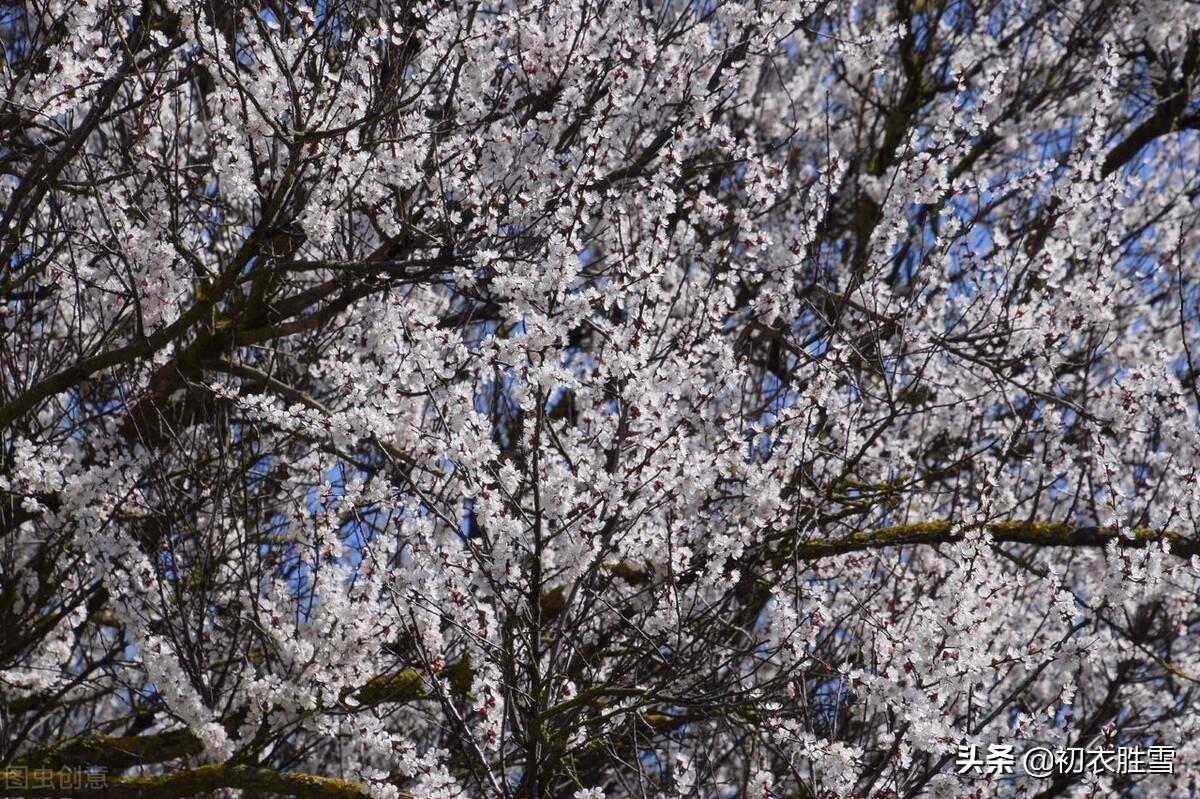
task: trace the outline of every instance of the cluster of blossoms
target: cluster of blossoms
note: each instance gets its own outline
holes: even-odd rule
[[[4,52],[0,204],[0,767],[99,766],[178,795],[220,790],[339,797],[914,797],[1186,795],[1200,766],[1200,489],[1200,68],[1200,23],[1185,6],[1120,0],[636,2],[632,0],[192,3],[22,0],[0,19]],[[994,745],[1064,749],[1176,746],[1173,770],[1057,776],[956,774],[955,752]]]

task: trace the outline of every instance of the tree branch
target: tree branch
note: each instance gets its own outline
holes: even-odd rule
[[[1122,538],[1116,529],[1099,527],[1074,527],[1064,524],[1028,521],[1004,521],[987,524],[985,529],[995,541],[1026,544],[1043,547],[1104,547],[1114,540],[1121,549],[1140,549],[1161,541],[1167,543],[1172,554],[1184,558],[1200,554],[1200,542],[1175,532],[1145,528],[1132,529],[1132,538]],[[856,532],[844,536],[821,541],[802,541],[789,548],[786,554],[807,561],[858,551],[908,545],[939,545],[963,540],[964,533],[955,520],[947,519],[901,525]]]
[[[85,775],[77,771],[7,769],[0,772],[0,790],[6,797],[102,797],[106,799],[173,799],[226,788],[232,788],[288,795],[308,799],[364,799],[369,796],[366,788],[355,782],[303,773],[283,772],[248,766],[230,766],[210,764],[179,772],[159,775],[128,777],[112,777],[105,775]]]

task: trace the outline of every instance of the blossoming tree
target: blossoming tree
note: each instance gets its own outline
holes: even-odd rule
[[[4,5],[0,176],[0,794],[13,796],[632,797],[1187,796],[1200,756],[1200,493],[1200,214],[1200,8],[1157,0],[857,0],[453,2],[166,0],[15,0]],[[958,774],[956,752],[991,745],[1062,748],[1175,747],[1172,768]],[[83,768],[102,779],[64,783]]]

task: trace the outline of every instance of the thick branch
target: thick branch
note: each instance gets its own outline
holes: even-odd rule
[[[1200,555],[1200,540],[1183,536],[1177,532],[1139,528],[1130,531],[1132,537],[1122,538],[1114,528],[1076,527],[1064,524],[1029,521],[1002,521],[987,525],[985,529],[994,542],[1025,544],[1042,547],[1102,548],[1115,540],[1121,549],[1140,549],[1164,541],[1173,555],[1183,558]],[[953,520],[946,519],[865,530],[827,539],[788,542],[774,553],[771,560],[777,567],[791,560],[814,561],[843,554],[911,545],[935,546],[963,541],[966,532]],[[603,568],[631,585],[642,585],[652,580],[653,574],[621,560],[603,564]]]
[[[179,758],[198,754],[203,751],[203,745],[189,729],[177,729],[149,735],[137,735],[120,737],[99,734],[82,736],[68,741],[45,754],[30,756],[27,763],[47,768],[78,767],[92,767],[116,769],[124,769],[132,766],[159,763]]]
[[[120,777],[71,771],[9,769],[0,772],[0,793],[7,797],[103,797],[107,799],[173,799],[226,788],[232,788],[294,796],[303,799],[365,799],[368,795],[366,788],[355,782],[308,774],[291,772],[287,773],[247,766],[227,766],[215,764],[163,775]]]
[[[1175,532],[1138,528],[1131,531],[1132,537],[1122,538],[1114,528],[1081,527],[1045,522],[1007,521],[989,524],[985,528],[994,541],[1026,544],[1045,547],[1104,547],[1114,540],[1123,549],[1137,549],[1165,541],[1173,554],[1182,558],[1200,554],[1200,541],[1185,537]],[[906,545],[936,545],[962,541],[965,532],[952,520],[937,520],[862,531],[827,540],[798,542],[786,554],[802,560],[813,560],[852,552]]]
[[[1127,164],[1149,143],[1164,135],[1186,129],[1194,130],[1200,127],[1200,115],[1186,113],[1191,98],[1190,83],[1200,69],[1200,38],[1193,36],[1189,41],[1181,67],[1182,76],[1174,92],[1162,98],[1152,114],[1132,131],[1127,137],[1113,147],[1106,156],[1102,166],[1102,174],[1106,177]]]
[[[48,770],[68,767],[120,769],[166,762],[199,754],[204,748],[200,741],[189,729],[177,729],[148,735],[116,736],[97,734],[79,736],[57,745],[53,748],[17,759],[17,766],[33,766]],[[372,676],[361,688],[346,694],[344,698],[354,701],[351,709],[393,703],[404,703],[433,698],[424,686],[424,675],[417,670],[408,669],[393,674]],[[452,690],[463,695],[468,693],[474,674],[469,657],[463,657],[443,669],[438,675],[449,681]]]

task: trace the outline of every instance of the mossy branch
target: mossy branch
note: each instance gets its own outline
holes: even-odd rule
[[[17,761],[17,765],[34,765],[49,769],[84,766],[114,769],[123,769],[138,765],[154,764],[201,753],[204,746],[189,729],[177,729],[148,735],[114,736],[99,734],[80,736],[66,741],[49,751]]]
[[[1145,528],[1134,528],[1130,537],[1122,537],[1115,528],[1091,527],[1075,527],[1065,524],[1025,521],[1004,521],[985,525],[985,531],[997,542],[1017,543],[1043,547],[1104,547],[1114,541],[1122,549],[1137,549],[1165,541],[1173,555],[1186,558],[1200,553],[1200,540],[1185,537],[1175,532]],[[957,522],[949,519],[900,525],[856,532],[843,536],[817,541],[802,541],[788,547],[781,555],[807,561],[860,551],[907,545],[937,545],[957,542],[963,540],[964,532]]]
[[[432,694],[425,688],[425,673],[415,669],[408,669],[395,673],[374,676],[355,692],[349,694],[358,705],[369,706],[391,702],[406,702],[432,698]],[[469,656],[463,656],[438,672],[438,676],[448,680],[454,692],[466,695],[474,678],[474,671]]]
[[[1102,548],[1114,541],[1120,549],[1142,549],[1163,541],[1174,556],[1185,558],[1200,555],[1200,539],[1184,536],[1178,532],[1135,527],[1125,538],[1113,527],[1079,527],[1057,523],[1029,521],[999,521],[984,526],[985,531],[995,542],[1025,544],[1039,547],[1086,548]],[[944,519],[870,529],[827,538],[794,542],[786,539],[768,558],[777,567],[791,560],[809,562],[850,553],[904,546],[935,546],[959,542],[965,538],[965,530],[956,520]],[[652,573],[624,562],[603,563],[605,570],[632,585],[643,585],[652,581]]]
[[[176,729],[147,735],[117,736],[98,734],[81,735],[56,744],[51,748],[32,753],[16,760],[14,765],[50,771],[57,769],[90,767],[121,770],[140,765],[152,765],[201,754],[204,746],[189,729]],[[423,673],[412,668],[400,672],[372,677],[359,690],[347,693],[358,706],[373,706],[388,703],[400,703],[432,698],[426,687]],[[442,670],[440,676],[448,680],[452,690],[467,696],[475,674],[469,657],[464,656]]]
[[[7,797],[79,797],[111,799],[173,799],[229,788],[292,796],[302,799],[366,799],[369,795],[365,787],[355,782],[303,773],[283,772],[248,766],[228,766],[216,764],[160,775],[128,777],[117,777],[100,774],[86,775],[70,770],[11,769],[0,771],[0,793]]]
[[[424,687],[422,673],[416,670],[410,669],[388,675],[378,675],[370,679],[357,691],[351,694],[355,701],[363,705],[375,705],[388,702],[406,702],[429,697]]]

